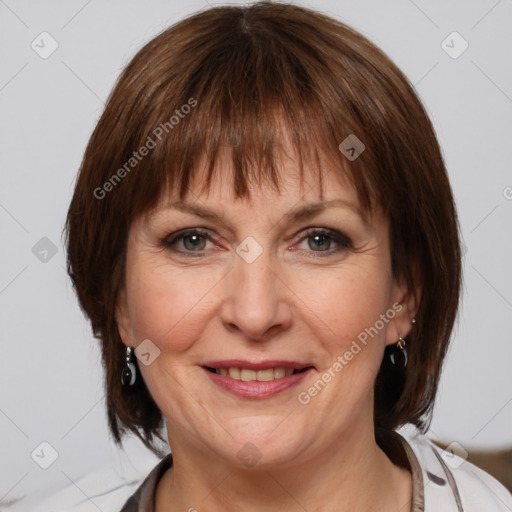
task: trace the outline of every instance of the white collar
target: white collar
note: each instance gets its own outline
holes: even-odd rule
[[[418,432],[399,431],[399,434],[404,438],[416,457],[422,470],[425,512],[512,512],[512,495],[504,486],[490,475],[466,460],[449,450],[444,450],[439,447],[428,437]]]

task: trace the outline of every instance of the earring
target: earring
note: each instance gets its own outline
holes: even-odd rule
[[[127,346],[126,351],[125,361],[122,369],[121,378],[122,385],[125,387],[130,387],[134,385],[136,378],[136,369],[135,365],[132,361],[132,348]]]
[[[389,356],[390,361],[394,367],[402,369],[406,367],[408,359],[407,357],[406,340],[400,336],[396,344],[393,348]]]

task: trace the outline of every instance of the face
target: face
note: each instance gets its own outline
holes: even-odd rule
[[[200,169],[185,199],[186,207],[176,206],[177,196],[165,196],[153,213],[132,223],[127,247],[126,286],[118,299],[117,320],[123,343],[134,348],[145,340],[145,355],[137,364],[148,388],[167,421],[168,434],[173,454],[186,447],[237,465],[251,457],[261,464],[290,464],[318,456],[343,439],[355,439],[359,433],[373,431],[373,386],[386,346],[409,332],[412,306],[406,289],[395,282],[391,272],[388,220],[377,210],[367,220],[361,212],[354,187],[337,172],[324,170],[322,191],[314,172],[301,185],[293,159],[282,159],[282,185],[280,193],[265,184],[251,190],[251,198],[234,198],[229,158],[220,162],[209,192],[201,189],[205,172]],[[308,207],[325,201],[324,209]]]

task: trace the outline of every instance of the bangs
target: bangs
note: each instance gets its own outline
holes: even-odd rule
[[[354,122],[345,115],[339,97],[341,92],[333,90],[334,79],[332,66],[325,65],[323,56],[313,47],[303,48],[304,43],[290,33],[281,32],[277,26],[270,36],[258,26],[258,19],[248,26],[243,12],[239,9],[232,13],[236,19],[214,31],[209,27],[204,28],[207,35],[197,34],[192,44],[187,41],[167,55],[154,55],[166,47],[165,41],[159,41],[158,46],[150,44],[142,50],[138,60],[145,64],[138,74],[137,89],[146,93],[134,103],[135,112],[130,118],[132,147],[153,146],[135,170],[131,185],[123,183],[122,199],[124,214],[132,218],[154,208],[162,195],[177,191],[181,200],[187,194],[200,164],[206,163],[207,177],[202,186],[209,188],[215,172],[224,172],[217,164],[220,154],[228,150],[232,160],[233,175],[221,179],[232,179],[235,197],[250,196],[250,187],[267,183],[279,191],[281,177],[278,164],[283,154],[295,160],[302,185],[305,167],[322,189],[322,175],[334,169],[335,173],[347,177],[357,190],[362,210],[367,213],[371,208],[370,185],[362,167],[362,158],[352,162],[346,159],[338,148],[340,142],[357,129]],[[174,46],[179,39],[172,28],[157,38],[172,38]],[[143,55],[151,52],[151,69]],[[150,81],[153,75],[158,77],[159,81]]]

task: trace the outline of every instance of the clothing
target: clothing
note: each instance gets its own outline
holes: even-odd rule
[[[394,463],[410,470],[412,475],[412,504],[409,512],[512,512],[512,496],[506,488],[490,475],[460,457],[440,448],[424,435],[416,432],[412,434],[393,432],[383,444],[382,449]],[[172,455],[168,454],[153,469],[135,492],[126,502],[120,512],[154,512],[156,490],[159,481],[165,472],[172,464]]]

